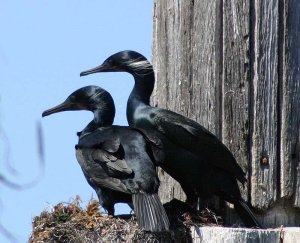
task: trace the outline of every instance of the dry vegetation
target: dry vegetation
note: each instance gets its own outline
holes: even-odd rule
[[[36,216],[33,220],[33,230],[29,242],[31,243],[70,242],[74,243],[93,242],[190,242],[189,226],[194,223],[207,225],[214,224],[219,224],[220,218],[207,209],[198,214],[187,212],[177,202],[173,203],[169,203],[165,206],[171,222],[171,228],[170,232],[158,233],[152,233],[141,230],[136,223],[134,216],[129,219],[114,218],[100,213],[98,201],[92,199],[84,210],[80,205],[80,198],[78,197],[70,203],[60,203],[54,207],[52,211],[43,211],[40,216]]]

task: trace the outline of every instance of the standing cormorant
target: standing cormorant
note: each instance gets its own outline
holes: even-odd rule
[[[107,210],[109,215],[114,215],[114,204],[120,202],[129,203],[133,202],[134,211],[137,217],[138,224],[145,230],[152,231],[164,231],[169,229],[169,222],[165,211],[157,194],[159,185],[159,180],[157,176],[154,163],[163,159],[163,152],[157,153],[150,141],[146,141],[142,134],[134,129],[128,127],[112,125],[115,114],[115,108],[113,100],[110,94],[102,88],[95,86],[86,86],[74,92],[61,104],[43,112],[42,117],[62,111],[87,110],[94,113],[94,119],[79,134],[79,141],[76,147],[76,156],[79,163],[88,182],[95,190],[99,198],[100,204]],[[158,143],[159,139],[155,138]]]
[[[163,134],[177,149],[173,149],[173,154],[166,153],[167,157],[173,158],[173,161],[168,161],[161,167],[180,183],[187,196],[187,201],[192,205],[196,204],[196,195],[202,198],[206,198],[216,194],[220,196],[227,201],[233,203],[236,209],[246,226],[251,227],[261,227],[257,220],[241,196],[236,179],[243,184],[246,182],[245,174],[227,147],[213,134],[196,122],[175,112],[165,109],[150,106],[150,99],[154,86],[155,79],[152,65],[144,56],[137,52],[133,51],[121,51],[107,58],[100,66],[80,73],[81,76],[99,72],[127,72],[133,75],[135,82],[134,87],[127,102],[127,119],[130,126],[138,128],[149,129],[153,129]],[[179,153],[184,152],[184,157]],[[187,161],[189,156],[192,161]]]

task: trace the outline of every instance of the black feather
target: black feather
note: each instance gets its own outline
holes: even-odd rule
[[[234,204],[234,206],[239,216],[240,216],[244,223],[246,227],[251,227],[262,228],[261,224],[258,222],[255,216],[248,206],[246,202],[244,200],[240,199],[239,201]]]
[[[138,193],[132,195],[134,209],[137,219],[138,223],[144,230],[153,232],[168,231],[170,223],[164,208],[157,194]]]

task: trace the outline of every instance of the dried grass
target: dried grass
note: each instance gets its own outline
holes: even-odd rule
[[[119,218],[114,218],[100,213],[98,200],[90,200],[85,210],[80,205],[80,199],[78,196],[70,203],[60,203],[55,206],[51,212],[45,210],[38,216],[34,217],[33,222],[33,230],[29,240],[30,243],[68,242],[73,243],[98,242],[187,242],[191,242],[189,226],[194,224],[201,225],[216,224],[217,217],[211,211],[207,211],[199,213],[194,213],[188,212],[182,213],[182,210],[173,209],[178,205],[167,204],[166,210],[170,218],[171,224],[171,228],[170,232],[156,233],[146,232],[140,229],[137,224],[134,216],[126,220]]]

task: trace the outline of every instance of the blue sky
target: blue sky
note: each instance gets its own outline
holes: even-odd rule
[[[124,0],[106,1],[95,0],[87,1],[54,1],[46,0],[16,1],[2,0],[0,4],[1,13],[0,18],[1,37],[0,42],[0,68],[1,72],[0,95],[0,171],[14,181],[21,183],[26,183],[36,178],[39,174],[39,165],[37,152],[36,123],[41,122],[43,128],[45,152],[45,166],[44,175],[34,187],[21,191],[16,191],[1,185],[0,189],[1,203],[0,222],[21,242],[26,242],[30,234],[32,218],[44,209],[49,208],[62,201],[67,202],[78,194],[85,204],[95,194],[85,181],[75,157],[74,146],[77,141],[76,132],[82,130],[87,123],[92,119],[92,114],[88,112],[66,112],[50,116],[45,118],[41,118],[42,111],[60,103],[72,92],[81,87],[88,85],[99,85],[111,93],[115,100],[117,112],[114,124],[127,125],[125,113],[127,98],[133,85],[133,78],[128,74],[123,73],[101,74],[92,75],[85,77],[78,77],[80,72],[98,65],[111,54],[121,50],[132,49],[142,53],[151,60],[152,24],[153,1]],[[13,173],[5,162],[9,150],[9,160],[11,164],[17,171]],[[0,234],[0,243],[9,241]],[[125,208],[119,205],[118,212],[124,212]]]

